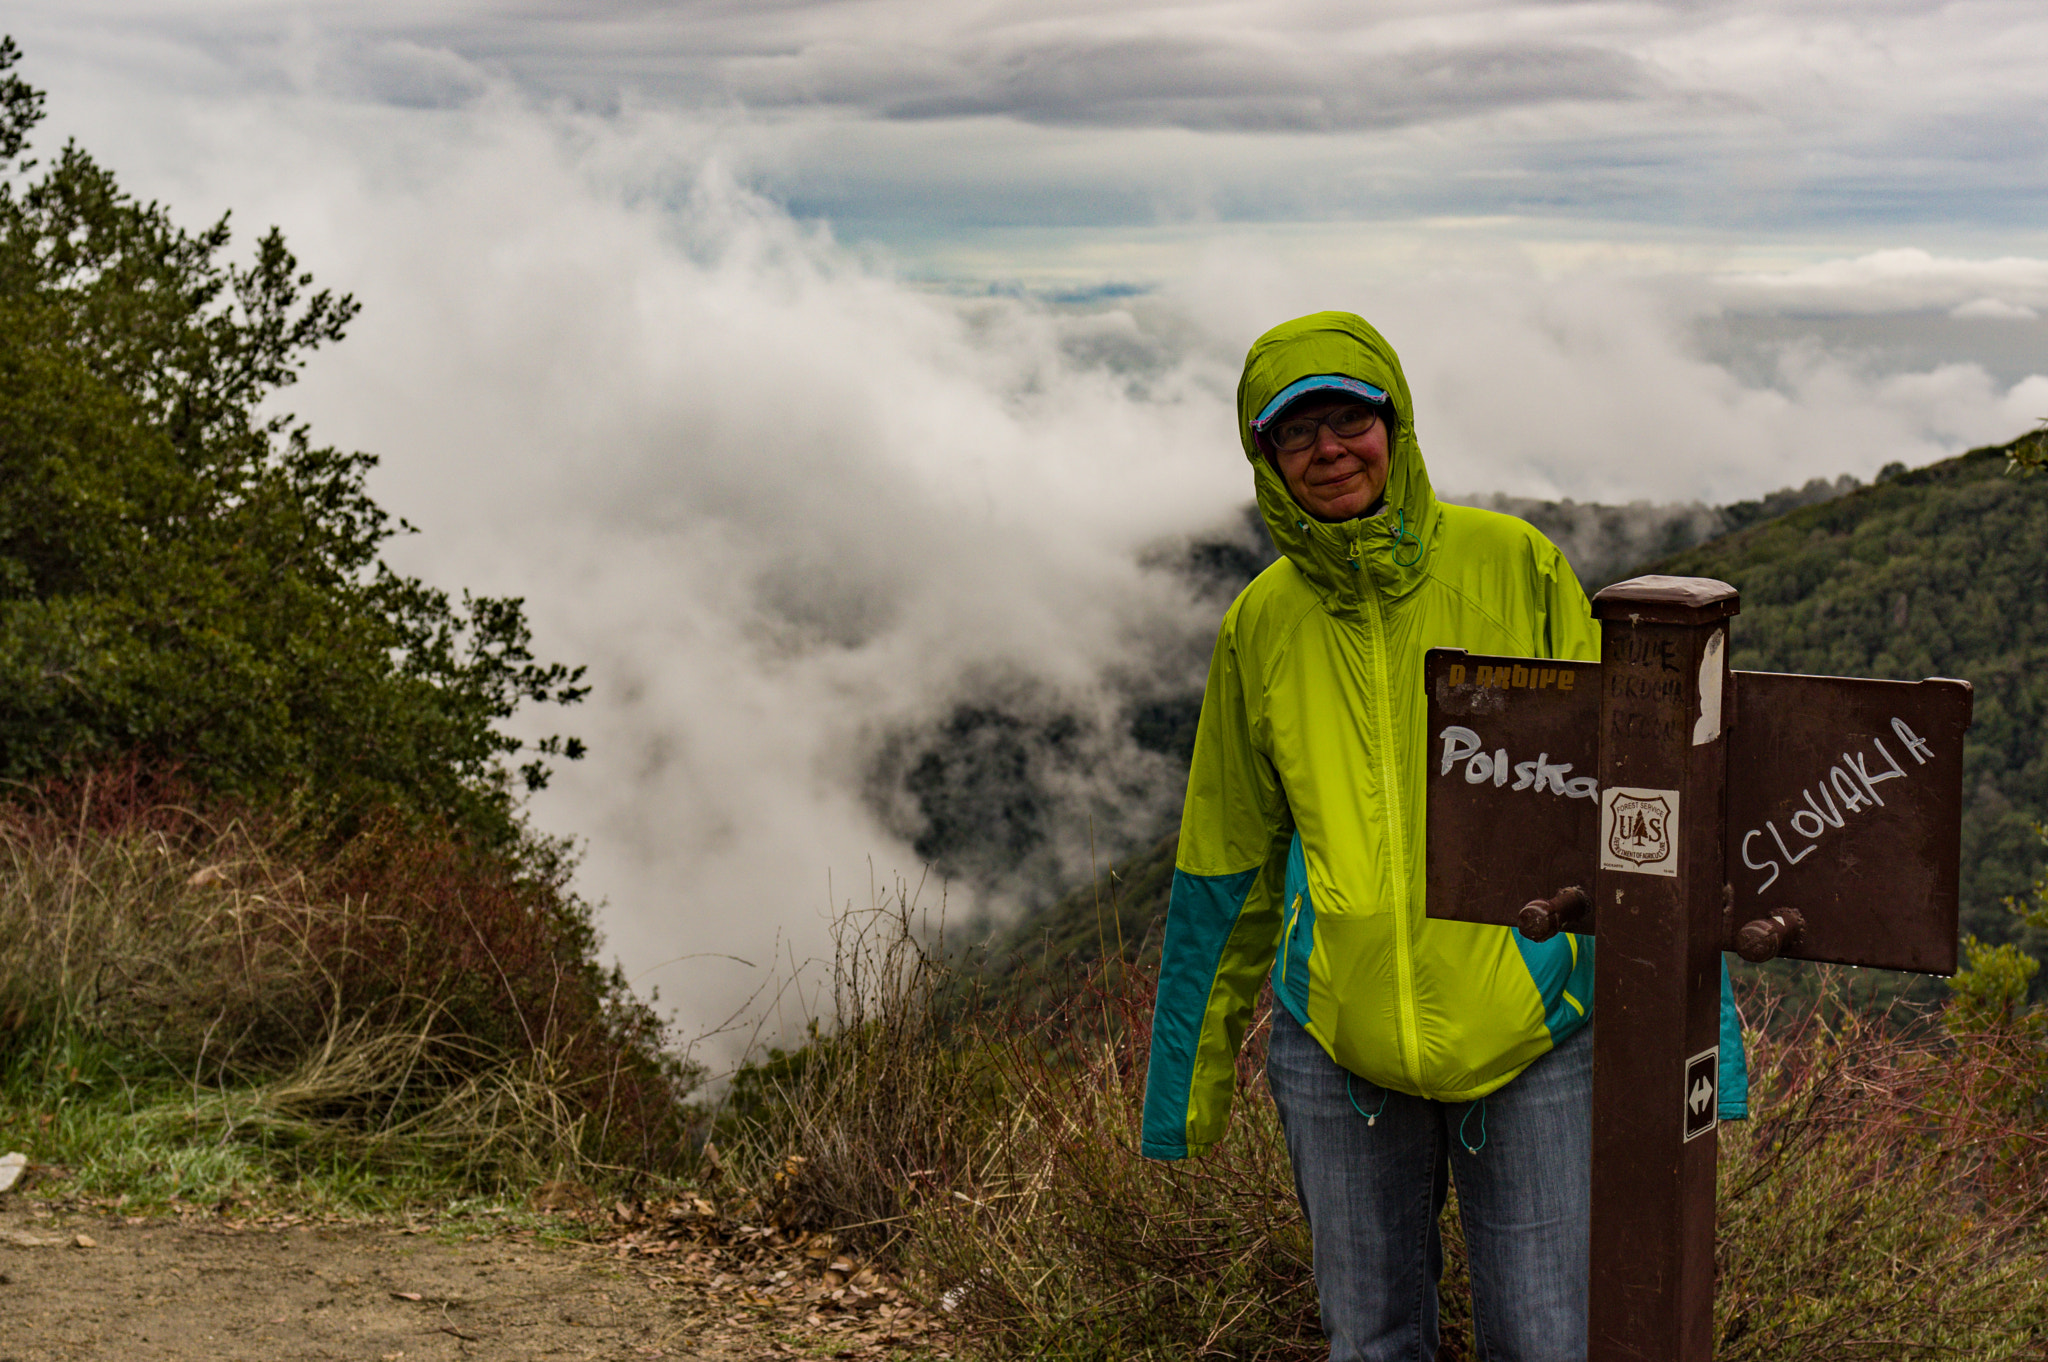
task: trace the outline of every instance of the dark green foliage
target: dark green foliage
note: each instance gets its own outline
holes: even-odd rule
[[[977,705],[958,705],[941,728],[941,740],[924,753],[906,775],[902,784],[927,813],[927,826],[913,844],[919,857],[944,864],[986,849],[992,837],[996,859],[1018,859],[1044,840],[1044,800],[1029,776],[1035,754],[1041,750],[1059,756],[1073,743],[1079,724],[1069,716],[1056,716],[1046,723],[1034,723],[998,709]]]
[[[2006,447],[2009,473],[2030,474],[2048,468],[2048,418],[2043,418],[2040,427]]]
[[[1190,541],[1177,553],[1161,553],[1154,561],[1176,572],[1200,593],[1226,605],[1245,585],[1279,557],[1256,503],[1244,504],[1235,522]]]
[[[536,662],[519,600],[449,596],[386,568],[378,551],[403,525],[373,503],[363,484],[375,457],[314,446],[305,427],[262,409],[319,346],[338,341],[358,308],[352,298],[314,290],[275,228],[260,238],[247,266],[222,260],[231,237],[225,217],[195,235],[175,225],[165,207],[135,201],[85,152],[69,144],[38,178],[0,183],[0,484],[9,492],[0,505],[0,779],[24,781],[138,752],[177,764],[202,791],[268,798],[294,792],[340,814],[378,805],[435,813],[500,842],[513,835],[504,759],[523,746],[496,727],[521,701],[575,702],[581,670]],[[0,153],[17,157],[40,111],[40,97],[9,73],[0,82]],[[580,756],[578,742],[552,738],[521,771],[529,788],[546,782],[545,755]],[[17,59],[11,43],[0,46],[0,73]]]
[[[1929,676],[1963,677],[1975,686],[1974,722],[1966,746],[1961,895],[1964,930],[1993,943],[2018,941],[2027,930],[2001,903],[2027,890],[2041,855],[2029,821],[2048,808],[2048,479],[2007,476],[2008,456],[2032,449],[2031,435],[2010,446],[1980,450],[1917,470],[1666,559],[1652,570],[1730,580],[1742,591],[1742,612],[1732,631],[1734,666],[1746,669],[1914,680]],[[2034,931],[2028,947],[2039,954],[2048,937]]]
[[[1806,506],[1828,502],[1854,491],[1861,485],[1853,475],[1845,474],[1832,481],[1815,477],[1799,488],[1787,487],[1755,499],[1734,502],[1718,509],[1726,532],[1738,531],[1779,517]],[[1677,552],[1692,545],[1674,545],[1670,551]]]
[[[1128,727],[1133,741],[1142,749],[1174,757],[1183,764],[1191,763],[1201,706],[1201,694],[1196,690],[1152,699],[1132,706],[1129,713]]]
[[[535,660],[520,600],[450,596],[387,568],[380,548],[405,527],[366,493],[373,456],[325,448],[269,405],[318,347],[340,340],[358,308],[351,298],[316,289],[273,228],[244,265],[226,261],[227,219],[191,234],[160,205],[135,202],[87,153],[67,145],[44,172],[18,160],[0,186],[0,712],[0,849],[13,859],[4,905],[16,949],[0,1002],[0,1070],[82,1045],[101,1054],[105,1091],[168,1090],[225,1113],[228,1129],[280,1155],[401,1163],[460,1181],[514,1182],[558,1170],[667,1172],[687,1151],[680,1098],[694,1075],[665,1051],[660,1020],[599,957],[590,907],[569,891],[563,850],[519,826],[507,760],[526,746],[497,728],[521,702],[575,702],[582,672]],[[0,159],[18,159],[42,99],[10,73],[16,49],[0,42]],[[574,738],[537,742],[517,774],[539,788],[550,758],[582,755]]]
[[[2024,1012],[2032,982],[2042,969],[2044,951],[2026,949],[2048,939],[2048,865],[2044,865],[2026,894],[2007,898],[2003,905],[2011,917],[2017,942],[1985,942],[1972,933],[1965,933],[1963,965],[1951,981],[1957,1007],[1976,1024],[1993,1024]],[[2048,860],[2048,823],[2036,823],[2033,830],[2042,845],[2044,860]],[[2048,1027],[2048,1013],[2044,1013],[2040,1023]]]
[[[44,96],[11,71],[19,59],[19,50],[11,37],[0,37],[0,162],[11,162],[22,153],[28,133],[43,115]]]

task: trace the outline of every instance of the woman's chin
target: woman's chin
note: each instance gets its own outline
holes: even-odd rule
[[[1366,513],[1372,499],[1361,492],[1344,496],[1320,500],[1312,512],[1317,518],[1326,522],[1340,522],[1354,519]]]

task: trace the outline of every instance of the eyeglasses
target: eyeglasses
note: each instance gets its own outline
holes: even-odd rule
[[[1319,427],[1327,426],[1333,434],[1342,439],[1352,439],[1366,434],[1381,417],[1379,407],[1362,403],[1338,407],[1320,415],[1292,417],[1276,422],[1267,429],[1265,435],[1277,452],[1294,453],[1307,449],[1317,442]]]

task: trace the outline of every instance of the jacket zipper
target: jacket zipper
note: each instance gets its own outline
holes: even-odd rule
[[[1369,579],[1360,583],[1360,593],[1367,603],[1368,632],[1373,651],[1375,736],[1380,755],[1382,787],[1384,791],[1393,885],[1394,937],[1396,960],[1399,1046],[1403,1068],[1412,1086],[1419,1088],[1421,1065],[1410,918],[1410,896],[1402,788],[1398,781],[1394,753],[1389,670],[1387,664],[1388,638],[1383,604]]]

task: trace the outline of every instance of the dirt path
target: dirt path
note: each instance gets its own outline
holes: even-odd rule
[[[785,1359],[934,1357],[945,1355],[927,1346],[916,1351],[865,1316],[822,1315],[812,1306],[735,1291],[715,1274],[679,1272],[673,1261],[641,1258],[615,1247],[549,1245],[511,1233],[452,1242],[419,1228],[386,1224],[279,1224],[237,1227],[204,1217],[147,1220],[10,1207],[0,1213],[0,1362],[90,1358],[239,1359],[350,1359],[360,1362],[428,1362],[440,1359],[665,1358],[704,1362],[780,1362]]]

